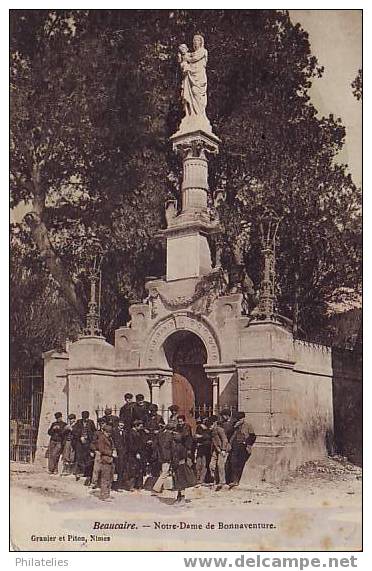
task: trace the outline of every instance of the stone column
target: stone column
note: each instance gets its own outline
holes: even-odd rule
[[[184,219],[186,215],[195,221],[195,214],[206,214],[207,210],[208,176],[208,162],[206,153],[217,154],[219,147],[219,139],[214,135],[205,133],[201,131],[183,134],[171,138],[173,145],[173,149],[182,156],[183,160],[182,203],[182,213]]]
[[[219,377],[217,376],[208,376],[208,381],[211,382],[212,386],[213,394],[212,399],[213,409],[214,413],[218,413],[219,403]]]
[[[182,203],[182,212],[184,213],[201,210],[207,210],[208,174],[208,163],[203,149],[193,150],[191,146],[186,152],[183,161]]]
[[[169,219],[167,229],[160,232],[158,237],[166,238],[167,258],[167,281],[196,277],[208,274],[212,269],[212,264],[210,251],[207,236],[218,231],[218,223],[214,220],[212,221],[208,206],[208,164],[207,153],[214,154],[218,153],[220,139],[211,133],[200,131],[182,133],[171,137],[174,151],[181,155],[183,163],[182,199],[181,212]]]
[[[161,375],[153,374],[155,375],[149,375],[147,379],[147,383],[149,384],[151,395],[151,402],[159,406],[159,410],[162,404],[161,400],[160,389],[165,381],[165,377]]]

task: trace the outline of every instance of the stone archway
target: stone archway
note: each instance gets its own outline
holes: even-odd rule
[[[144,356],[144,366],[149,367],[168,365],[164,356],[164,343],[168,337],[177,331],[187,331],[198,336],[204,344],[207,352],[207,365],[216,365],[220,363],[220,348],[218,340],[214,330],[209,322],[204,317],[197,318],[189,312],[179,312],[168,316],[158,321],[150,333]]]
[[[173,332],[164,342],[164,352],[169,366],[172,371],[171,387],[172,403],[178,405],[180,414],[185,414],[188,423],[195,427],[195,419],[204,411],[213,409],[213,390],[211,382],[206,373],[204,366],[207,361],[207,351],[203,342],[196,334],[186,330]]]
[[[211,324],[204,318],[195,317],[190,312],[178,312],[158,321],[150,333],[147,345],[144,354],[144,367],[149,368],[169,371],[168,381],[160,388],[159,399],[163,406],[167,407],[171,404],[176,404],[180,406],[180,412],[186,416],[188,421],[193,425],[201,407],[209,407],[211,411],[213,406],[218,403],[213,401],[214,392],[210,380],[207,376],[204,365],[213,366],[220,364],[220,346]]]

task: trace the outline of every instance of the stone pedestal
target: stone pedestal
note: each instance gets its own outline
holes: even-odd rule
[[[115,379],[112,375],[115,364],[115,358],[114,347],[108,343],[103,337],[96,337],[84,336],[74,343],[70,345],[69,352],[70,356],[68,372],[68,409],[79,417],[83,410],[89,410],[91,418],[95,419],[95,408],[98,403],[106,404],[110,404],[111,396]]]
[[[211,273],[212,267],[208,236],[218,230],[218,225],[216,221],[212,221],[208,207],[208,166],[207,153],[218,153],[219,139],[211,132],[206,132],[200,129],[189,132],[179,132],[171,138],[173,149],[182,156],[183,163],[182,196],[181,212],[168,220],[168,228],[160,232],[158,235],[166,239],[167,261],[166,277],[168,281],[199,277]]]
[[[211,257],[207,237],[201,234],[197,228],[188,228],[184,230],[180,229],[167,235],[167,270],[166,277],[167,281],[177,280],[186,278],[197,277],[208,274],[212,269]]]

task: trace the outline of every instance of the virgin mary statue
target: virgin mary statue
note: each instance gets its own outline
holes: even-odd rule
[[[181,94],[185,115],[181,123],[180,130],[195,128],[203,128],[212,129],[206,116],[207,94],[207,80],[206,69],[208,53],[204,45],[204,38],[199,34],[194,36],[193,41],[194,52],[189,52],[187,46],[183,43],[179,48],[179,61],[182,73],[182,85]]]

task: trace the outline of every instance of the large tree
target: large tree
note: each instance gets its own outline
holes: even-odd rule
[[[26,202],[28,213],[21,225],[31,238],[45,270],[50,276],[81,322],[85,305],[84,274],[76,251],[81,238],[92,226],[109,251],[104,260],[104,330],[109,335],[122,320],[127,302],[142,296],[145,276],[163,272],[163,253],[154,236],[162,223],[164,199],[179,194],[180,166],[167,141],[180,120],[179,79],[176,58],[177,44],[190,41],[196,30],[204,33],[209,51],[209,116],[215,131],[222,138],[221,153],[210,165],[211,193],[224,189],[227,197],[219,212],[224,226],[223,245],[226,263],[238,236],[241,242],[248,271],[259,284],[259,240],[256,214],[260,206],[273,206],[282,218],[278,251],[279,305],[282,312],[294,319],[296,326],[308,331],[318,328],[327,303],[339,286],[357,288],[359,280],[360,196],[344,166],[334,163],[345,137],[345,129],[335,117],[319,117],[307,93],[313,79],[323,73],[311,52],[307,34],[299,25],[293,26],[287,12],[268,10],[129,10],[71,11],[19,10],[11,12],[11,173],[12,205]]]

